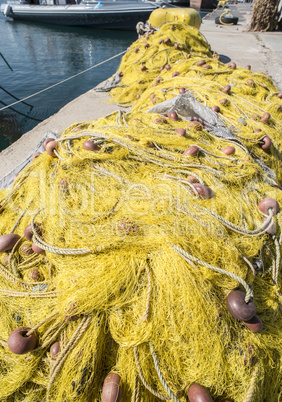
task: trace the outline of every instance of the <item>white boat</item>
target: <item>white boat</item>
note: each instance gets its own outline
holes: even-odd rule
[[[29,2],[25,0],[8,0],[7,3],[1,5],[1,11],[5,16],[14,20],[42,23],[73,26],[85,26],[89,27],[113,29],[132,30],[136,30],[136,24],[141,21],[144,22],[148,19],[151,13],[154,9],[159,8],[162,4],[158,2],[153,2],[141,0],[112,0],[94,1],[82,0],[79,4],[73,3],[81,0],[29,0]],[[43,1],[39,4],[29,4],[33,2]]]

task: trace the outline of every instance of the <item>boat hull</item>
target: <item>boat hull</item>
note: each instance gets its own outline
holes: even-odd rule
[[[145,7],[142,9],[113,9],[98,10],[92,7],[76,5],[59,6],[31,5],[25,4],[23,5],[13,5],[6,15],[14,20],[57,25],[76,26],[80,26],[111,29],[130,30],[136,30],[136,24],[141,21],[144,22],[149,19],[151,13],[156,7],[152,6]]]
[[[192,8],[199,9],[207,9],[205,10],[216,8],[217,4],[217,0],[190,0],[190,7]]]

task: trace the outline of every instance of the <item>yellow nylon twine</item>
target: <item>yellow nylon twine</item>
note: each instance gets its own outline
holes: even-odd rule
[[[159,400],[187,401],[188,388],[195,382],[205,388],[214,401],[228,400],[236,402],[277,402],[281,400],[282,363],[281,276],[280,268],[281,212],[261,211],[259,204],[263,199],[274,198],[282,208],[281,176],[282,124],[282,96],[268,76],[234,65],[221,63],[199,31],[182,23],[169,22],[134,42],[123,57],[117,73],[120,79],[118,86],[111,90],[112,101],[130,107],[126,112],[116,112],[99,120],[76,123],[66,129],[59,138],[54,156],[44,152],[21,171],[11,188],[0,191],[0,236],[14,232],[19,238],[11,249],[0,253],[0,401],[33,402],[40,401],[97,402],[102,400],[102,386],[109,373],[120,375],[121,402],[155,402]],[[255,302],[257,315],[264,325],[260,332],[254,332],[230,314],[226,302],[229,293],[239,289],[245,293],[245,303]],[[28,335],[37,337],[36,348],[20,356],[9,349],[9,336],[17,327],[27,327]],[[217,119],[217,127],[211,127],[205,118],[192,112],[172,114],[176,99],[188,99],[189,94]],[[150,109],[166,101],[171,103],[166,111],[149,113]],[[29,224],[33,231],[32,241],[25,238],[24,231]],[[92,141],[95,150],[84,149],[85,141]],[[53,346],[57,341],[61,347],[54,357]],[[220,126],[230,136],[217,136]]]

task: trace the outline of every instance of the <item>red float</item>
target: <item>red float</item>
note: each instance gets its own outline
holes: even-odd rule
[[[20,327],[11,332],[9,336],[8,341],[8,347],[12,353],[18,354],[20,355],[25,354],[35,349],[37,342],[37,338],[34,332],[29,336],[25,335],[30,331],[30,328],[26,327]]]
[[[4,252],[7,251],[12,250],[16,243],[20,240],[20,236],[16,234],[12,233],[8,234],[7,234],[0,236],[0,252]]]
[[[254,315],[251,319],[247,321],[243,321],[243,324],[253,332],[255,333],[260,332],[261,332],[263,328],[263,324],[260,318],[256,315]]]
[[[200,196],[205,199],[209,199],[213,197],[213,191],[208,187],[199,183],[196,183],[192,185],[194,186],[194,187],[197,191]]]
[[[189,388],[187,394],[189,401],[190,402],[213,402],[213,400],[212,398],[206,389],[202,386],[200,384],[194,383]]]
[[[245,302],[245,298],[246,296],[245,292],[238,290],[233,290],[228,294],[226,302],[227,303],[227,307],[231,315],[235,318],[242,321],[247,321],[251,320],[254,316],[256,312],[256,308],[254,303],[251,299],[248,303]]]
[[[183,155],[186,156],[197,156],[200,150],[198,146],[193,145],[183,152]]]
[[[280,207],[278,203],[274,198],[269,197],[260,201],[258,205],[259,210],[263,213],[268,215],[269,213],[269,209],[271,209],[274,215],[280,211]]]
[[[103,385],[101,398],[101,402],[120,402],[122,394],[122,390],[121,377],[116,373],[110,373],[106,378]]]

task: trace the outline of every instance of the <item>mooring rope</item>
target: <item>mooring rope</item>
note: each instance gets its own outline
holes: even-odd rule
[[[87,69],[80,72],[70,77],[50,86],[33,94],[26,97],[20,100],[6,106],[0,109],[0,111],[2,111],[11,107],[26,100],[31,98],[44,92],[57,86],[70,80],[95,68],[124,54],[128,51],[126,50],[125,50],[109,58],[108,59],[96,64],[97,65],[92,66]]]

